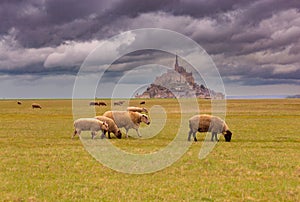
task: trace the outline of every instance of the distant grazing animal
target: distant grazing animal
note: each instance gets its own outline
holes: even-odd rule
[[[96,132],[100,130],[102,131],[102,138],[104,135],[104,131],[106,131],[110,128],[108,128],[108,124],[97,119],[93,118],[81,118],[74,121],[74,127],[75,129],[72,138],[74,138],[74,137],[77,133],[80,138],[80,135],[81,131],[91,131],[92,137],[93,140],[96,135]]]
[[[146,102],[145,101],[141,101],[140,104],[141,105],[145,104]]]
[[[101,101],[102,102],[98,102],[98,105],[101,106],[107,106],[107,104],[106,103]]]
[[[126,101],[117,101],[113,103],[115,104],[114,105],[120,106]]]
[[[110,133],[112,132],[118,139],[121,139],[122,135],[122,134],[120,130],[112,119],[109,118],[104,116],[96,116],[95,118],[103,122],[106,122],[108,125],[108,130],[109,131],[104,131],[104,135],[107,132],[108,132],[108,138],[111,139]]]
[[[148,113],[148,110],[146,108],[136,107],[127,107],[127,111],[130,111],[142,113],[143,112]]]
[[[17,101],[18,106],[19,105],[22,105],[22,102],[21,101]]]
[[[32,109],[37,108],[42,109],[42,108],[39,104],[35,103],[32,104]]]
[[[232,133],[226,123],[220,118],[216,116],[209,115],[203,114],[205,115],[196,115],[190,118],[189,121],[189,126],[190,130],[188,136],[188,140],[189,142],[192,134],[194,138],[194,141],[197,141],[196,134],[197,130],[199,132],[211,132],[212,134],[211,141],[214,141],[214,136],[216,141],[218,141],[217,136],[218,133],[222,133],[224,135],[226,142],[230,142],[231,140]]]
[[[97,102],[92,101],[88,104],[91,106],[99,106],[99,103]]]
[[[119,128],[120,128],[124,127],[126,130],[126,138],[128,138],[128,130],[131,128],[135,129],[137,133],[137,134],[140,138],[141,136],[138,130],[141,122],[143,122],[147,124],[148,126],[150,123],[150,121],[147,115],[136,112],[124,111],[107,111],[102,115],[111,118],[116,124]]]

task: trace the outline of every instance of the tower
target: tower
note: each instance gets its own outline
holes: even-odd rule
[[[178,67],[178,56],[176,55],[175,68]]]

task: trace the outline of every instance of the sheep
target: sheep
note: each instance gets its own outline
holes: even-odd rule
[[[106,106],[108,105],[104,102],[101,101],[97,103],[99,104],[97,105],[102,106]]]
[[[102,137],[104,136],[104,131],[106,131],[109,129],[107,123],[94,118],[81,118],[74,121],[74,127],[75,129],[72,138],[72,140],[77,133],[80,138],[80,135],[81,131],[91,131],[92,137],[93,140],[96,135],[96,131],[97,131],[101,130],[103,133],[102,132]]]
[[[212,134],[211,141],[214,141],[214,136],[216,141],[218,141],[217,136],[218,133],[222,133],[224,135],[226,142],[230,142],[232,134],[232,133],[226,123],[220,118],[216,116],[209,115],[203,114],[205,115],[196,115],[190,118],[189,121],[189,126],[190,130],[188,136],[188,141],[190,141],[191,136],[193,133],[194,141],[197,141],[196,134],[197,130],[199,132],[211,132]]]
[[[114,102],[115,107],[116,105],[119,106],[123,105],[125,101],[118,101]]]
[[[102,115],[108,117],[114,120],[117,126],[120,128],[124,127],[126,130],[126,138],[128,138],[128,130],[131,128],[135,129],[137,133],[137,134],[140,138],[141,136],[138,130],[141,122],[145,122],[148,126],[150,123],[149,119],[147,115],[136,112],[126,111],[107,111]]]
[[[141,105],[145,104],[146,102],[145,101],[141,101],[140,104]]]
[[[42,109],[42,108],[39,104],[35,103],[32,103],[32,109],[37,108]]]
[[[106,103],[101,101],[102,102],[98,102],[92,101],[88,104],[91,106],[107,106],[107,104]]]
[[[108,138],[111,139],[110,133],[112,132],[118,139],[121,139],[122,134],[120,130],[112,119],[109,118],[104,116],[96,116],[95,118],[103,122],[106,122],[108,125]],[[107,131],[104,131],[104,135],[106,132]]]
[[[89,106],[99,106],[98,102],[92,101],[89,103]]]
[[[142,113],[143,112],[148,113],[148,110],[146,108],[136,107],[127,107],[127,111],[130,111]]]
[[[21,101],[17,101],[18,106],[19,105],[22,105],[22,102]]]

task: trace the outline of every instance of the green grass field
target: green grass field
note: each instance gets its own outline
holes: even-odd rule
[[[106,201],[300,201],[300,99],[283,99],[281,100],[227,100],[227,114],[226,121],[233,133],[232,141],[228,144],[221,136],[220,141],[208,156],[201,161],[197,158],[204,139],[204,134],[197,134],[199,142],[194,142],[185,154],[171,166],[154,173],[137,175],[120,173],[104,166],[97,161],[86,151],[78,137],[71,139],[73,129],[72,100],[23,100],[23,105],[17,105],[15,100],[0,100],[0,201],[93,201],[97,200]],[[146,106],[149,110],[154,105],[161,105],[167,113],[168,120],[164,129],[157,135],[149,139],[141,139],[131,138],[118,140],[112,139],[112,143],[124,150],[136,153],[144,153],[156,151],[165,146],[173,139],[172,135],[176,129],[180,115],[177,102],[173,99],[159,100],[146,100]],[[199,104],[203,113],[210,113],[210,100],[200,100]],[[39,102],[44,109],[31,109],[31,102]],[[110,106],[105,107],[97,107],[97,115],[109,110]],[[131,100],[130,105],[136,105],[140,100]],[[130,131],[131,136],[135,136],[135,131]]]

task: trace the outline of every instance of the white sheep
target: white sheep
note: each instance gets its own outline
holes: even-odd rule
[[[102,131],[102,137],[104,137],[104,135],[103,131],[107,131],[108,129],[108,124],[97,119],[93,118],[81,118],[74,121],[74,129],[75,127],[74,133],[72,137],[73,139],[74,137],[77,133],[79,137],[82,130],[83,131],[91,131],[92,137],[93,140],[96,135],[96,132],[100,130]]]
[[[32,109],[37,108],[41,109],[43,108],[39,105],[41,104],[33,103],[32,103]]]
[[[109,131],[104,131],[104,135],[107,132],[108,132],[108,138],[111,139],[110,133],[112,132],[118,139],[121,139],[122,134],[120,130],[112,119],[104,116],[96,116],[95,118],[103,122],[106,122],[108,125],[108,130]]]
[[[147,109],[143,107],[144,108],[138,107],[127,107],[127,111],[137,112],[142,113],[143,112],[148,113],[148,110]]]
[[[117,126],[120,128],[124,127],[126,130],[126,138],[128,138],[128,130],[131,128],[135,129],[137,133],[137,134],[140,138],[141,136],[138,130],[141,122],[143,122],[147,124],[148,126],[150,123],[150,121],[147,115],[136,112],[126,111],[107,111],[102,115],[113,119]]]
[[[216,116],[209,115],[203,114],[205,115],[196,115],[190,118],[189,120],[189,124],[190,130],[188,136],[188,141],[190,141],[191,136],[193,133],[194,141],[197,141],[196,134],[197,130],[199,132],[211,132],[212,134],[211,141],[214,141],[214,136],[216,141],[218,141],[217,136],[218,133],[222,133],[224,135],[226,142],[230,142],[232,134],[227,125],[222,119]]]

